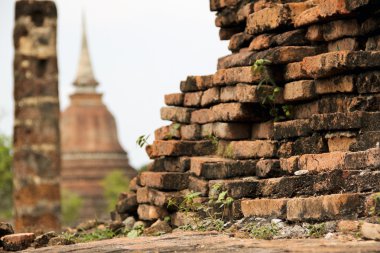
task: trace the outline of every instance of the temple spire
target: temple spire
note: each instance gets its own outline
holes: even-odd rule
[[[85,16],[83,13],[82,18],[82,44],[80,56],[79,65],[77,70],[77,74],[74,83],[75,88],[76,86],[76,92],[82,93],[83,92],[87,93],[91,93],[95,92],[98,83],[95,78],[93,72],[91,60],[88,47],[86,29]]]

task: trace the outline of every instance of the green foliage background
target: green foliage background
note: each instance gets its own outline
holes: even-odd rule
[[[115,170],[111,172],[102,180],[102,185],[104,189],[104,195],[106,199],[107,203],[107,211],[113,211],[117,202],[120,193],[129,191],[129,180],[124,174],[122,170]]]
[[[9,220],[12,216],[12,165],[11,140],[9,137],[0,134],[0,220]]]

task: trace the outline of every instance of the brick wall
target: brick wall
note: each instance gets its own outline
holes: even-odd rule
[[[229,48],[232,54],[219,58],[216,73],[205,76],[190,76],[179,85],[182,92],[165,95],[166,107],[161,109],[161,118],[173,122],[155,131],[155,142],[147,147],[148,156],[154,160],[147,171],[134,179],[131,193],[121,195],[117,210],[121,216],[136,212],[141,220],[156,220],[174,212],[167,207],[168,198],[182,196],[191,191],[200,192],[203,200],[213,195],[212,186],[219,183],[235,201],[231,214],[235,217],[249,216],[278,217],[293,221],[316,221],[358,217],[367,215],[367,205],[371,192],[380,192],[380,148],[375,146],[380,140],[380,1],[362,0],[343,1],[339,0],[261,0],[252,2],[243,0],[210,0],[211,10],[217,12],[215,25],[220,27],[220,39],[230,41]],[[260,63],[260,59],[267,60],[261,71],[253,71],[252,65]]]

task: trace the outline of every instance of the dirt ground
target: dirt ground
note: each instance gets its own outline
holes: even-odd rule
[[[358,241],[336,240],[317,239],[279,240],[268,241],[264,240],[244,239],[232,237],[226,234],[222,234],[215,232],[176,232],[158,237],[141,237],[133,239],[125,238],[119,238],[108,240],[98,241],[87,243],[81,243],[73,245],[48,247],[39,249],[28,249],[23,252],[78,252],[82,253],[87,252],[91,253],[102,252],[110,252],[114,253],[121,252],[244,252],[267,253],[298,252],[304,252],[353,253],[380,253],[380,242],[370,241]]]

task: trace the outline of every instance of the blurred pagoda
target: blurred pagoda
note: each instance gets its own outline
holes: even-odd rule
[[[82,44],[80,58],[76,77],[74,83],[75,91],[70,97],[70,105],[65,109],[61,115],[62,160],[61,184],[63,189],[77,194],[83,199],[82,209],[79,214],[79,220],[92,219],[104,216],[107,204],[104,195],[104,189],[101,182],[111,171],[120,170],[130,179],[134,177],[137,173],[129,164],[127,153],[119,143],[115,119],[102,100],[102,94],[97,92],[96,88],[99,84],[95,78],[91,63],[86,34],[85,24],[83,21]]]

